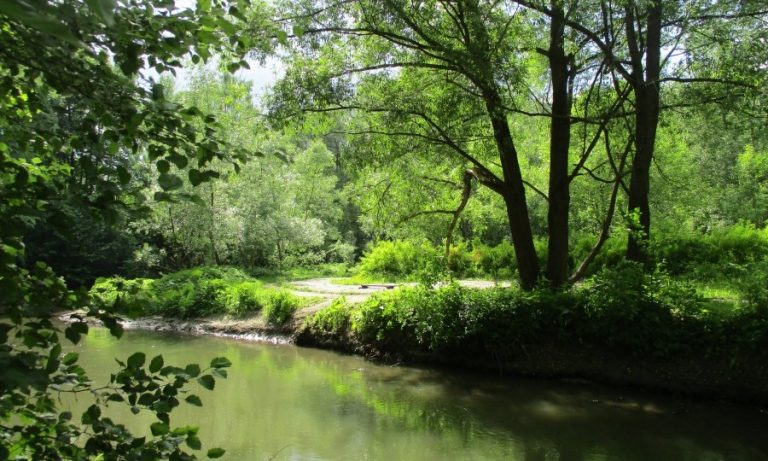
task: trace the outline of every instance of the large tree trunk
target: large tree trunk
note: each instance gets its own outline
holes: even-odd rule
[[[626,256],[628,260],[643,263],[648,263],[647,245],[650,234],[650,227],[651,221],[649,200],[650,184],[650,168],[653,155],[655,139],[655,124],[652,120],[653,104],[649,97],[645,96],[646,91],[636,92],[637,97],[636,134],[636,145],[635,154],[632,164],[628,198],[628,210],[631,216],[636,216],[637,221],[633,221],[629,237]]]
[[[491,54],[491,41],[477,1],[462,2],[465,9],[467,26],[474,36],[471,41],[468,35],[466,43],[472,63],[477,73],[473,75],[473,79],[479,86],[493,130],[503,174],[501,184],[494,185],[493,190],[501,195],[505,202],[521,285],[522,289],[529,290],[534,288],[540,276],[539,264],[534,245],[522,176],[517,153],[510,130],[498,85],[493,70],[493,64],[489,58]]]
[[[569,239],[569,225],[568,220],[570,202],[568,160],[570,141],[570,115],[571,107],[569,91],[569,63],[564,48],[564,28],[563,19],[564,15],[561,5],[557,0],[553,0],[550,35],[550,48],[548,53],[552,82],[553,99],[550,138],[549,200],[548,215],[548,251],[546,277],[554,287],[558,287],[567,281],[568,273]]]
[[[628,32],[634,28],[633,4],[628,7],[627,24],[630,50],[632,55],[633,83],[636,106],[635,129],[635,154],[632,165],[628,201],[628,210],[630,215],[636,213],[638,217],[638,225],[629,236],[626,256],[628,260],[644,263],[648,262],[647,246],[650,236],[651,219],[649,202],[650,182],[650,169],[653,158],[660,107],[660,97],[661,27],[662,6],[660,1],[650,2],[648,7],[645,43],[645,73],[643,70],[641,46],[635,35]]]
[[[529,290],[534,288],[539,278],[540,272],[539,264],[534,245],[526,199],[524,185],[515,147],[498,92],[493,89],[487,89],[484,94],[486,106],[491,122],[503,172],[503,188],[500,192],[505,202],[521,285],[522,289]]]

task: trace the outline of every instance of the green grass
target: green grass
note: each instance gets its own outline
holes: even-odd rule
[[[744,289],[732,280],[724,279],[692,280],[686,280],[692,285],[703,300],[703,309],[710,313],[723,316],[736,314],[742,310],[747,306]]]
[[[349,265],[342,263],[327,263],[309,267],[298,267],[288,268],[281,271],[275,270],[256,270],[249,272],[252,276],[264,282],[281,286],[289,282],[316,278],[335,277],[341,278],[349,276],[353,274],[353,270]]]

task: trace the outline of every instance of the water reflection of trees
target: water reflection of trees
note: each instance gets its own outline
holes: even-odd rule
[[[357,358],[316,350],[214,339],[130,332],[117,352],[96,335],[86,341],[97,349],[104,349],[105,363],[135,347],[162,352],[170,362],[201,361],[204,354],[227,356],[233,363],[229,379],[204,401],[205,433],[215,438],[215,444],[226,445],[234,459],[256,459],[290,444],[280,455],[297,458],[349,459],[352,452],[359,459],[429,459],[438,454],[444,459],[505,459],[525,461],[670,460],[745,460],[768,459],[768,441],[762,441],[766,418],[751,417],[744,412],[725,410],[718,414],[719,407],[688,405],[689,414],[673,414],[683,406],[678,402],[639,397],[619,399],[615,391],[602,390],[592,385],[518,379],[504,379],[432,369],[379,366]],[[201,413],[189,412],[191,418],[200,418]]]
[[[401,428],[459,438],[467,448],[489,443],[502,451],[511,448],[516,458],[525,461],[589,461],[607,459],[638,460],[741,460],[768,459],[766,443],[755,444],[762,436],[765,419],[756,414],[748,422],[742,419],[743,415],[718,415],[706,405],[669,401],[657,404],[653,397],[626,399],[592,385],[521,379],[503,381],[480,376],[432,369],[417,369],[405,367],[381,367],[367,363],[362,370],[346,371],[325,363],[323,377],[338,396],[355,398],[357,403],[369,409],[379,431]],[[689,414],[676,414],[686,404],[692,407]]]

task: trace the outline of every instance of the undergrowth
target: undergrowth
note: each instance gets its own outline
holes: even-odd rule
[[[154,315],[177,318],[193,318],[224,314],[239,317],[262,311],[268,321],[278,324],[284,323],[292,317],[294,311],[309,301],[300,298],[285,290],[266,286],[260,281],[251,277],[240,269],[225,267],[199,267],[170,274],[157,279],[123,279],[119,277],[98,279],[89,292],[100,307],[111,309],[131,316]]]
[[[638,265],[623,264],[614,268],[604,268],[584,283],[570,290],[557,292],[544,288],[526,292],[514,288],[468,289],[452,284],[435,289],[417,286],[379,293],[357,306],[339,301],[309,318],[304,326],[312,336],[319,338],[346,338],[355,344],[369,346],[378,351],[408,354],[419,351],[442,354],[494,357],[512,356],[547,344],[579,348],[587,346],[629,355],[668,358],[690,355],[711,356],[745,353],[764,353],[768,339],[768,304],[756,301],[728,314],[707,308],[707,304],[691,284],[671,277],[664,270],[646,274]]]

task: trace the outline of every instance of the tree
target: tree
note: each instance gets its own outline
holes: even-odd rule
[[[97,391],[77,363],[77,354],[62,354],[59,328],[49,319],[52,311],[89,307],[84,291],[71,291],[44,262],[25,261],[25,241],[33,224],[43,216],[77,171],[80,188],[73,188],[87,208],[112,223],[121,210],[136,209],[146,198],[129,187],[132,175],[121,160],[145,149],[160,173],[157,180],[163,190],[154,196],[162,201],[180,199],[174,192],[184,181],[169,171],[170,164],[187,165],[191,157],[201,168],[216,158],[236,162],[245,155],[237,149],[222,149],[227,143],[217,135],[216,119],[201,116],[200,110],[172,103],[153,79],[141,79],[139,70],[173,71],[183,57],[206,60],[216,51],[238,56],[251,48],[251,40],[237,36],[235,21],[247,20],[234,3],[200,4],[198,8],[178,10],[164,2],[141,1],[119,4],[109,1],[31,1],[10,0],[0,4],[0,212],[0,314],[11,322],[0,326],[0,364],[4,370],[0,382],[0,458],[53,459],[100,456],[104,459],[194,459],[182,446],[201,448],[195,428],[170,429],[169,412],[180,403],[176,396],[192,380],[212,390],[215,376],[226,376],[227,359],[217,359],[204,371],[194,364],[184,368],[165,366],[160,355],[146,365],[144,353],[131,354],[102,393]],[[107,401],[128,401],[134,411],[152,411],[158,419],[149,438],[136,438],[123,427],[101,414],[100,407]],[[79,392],[93,391],[98,399],[76,424],[68,413],[59,413],[53,392]],[[121,327],[111,312],[92,310],[87,315],[100,319],[115,335],[121,335]],[[82,316],[63,331],[67,339],[76,343],[89,327]],[[61,100],[76,115],[77,124],[64,125],[54,112]],[[212,448],[207,456],[220,457],[224,451]],[[230,67],[235,70],[242,62],[237,57]],[[200,399],[187,397],[188,403],[199,404]]]
[[[550,247],[546,275],[556,287],[567,281],[568,243],[569,187],[596,144],[581,151],[574,171],[570,171],[572,121],[571,108],[574,93],[581,84],[583,90],[600,82],[578,74],[595,74],[596,68],[587,56],[577,56],[578,43],[571,41],[563,21],[572,11],[559,2],[552,3],[562,15],[549,22],[549,35],[534,25],[543,17],[504,4],[472,1],[424,3],[416,10],[399,1],[329,4],[315,10],[299,4],[284,8],[306,46],[294,58],[286,79],[278,86],[272,109],[277,116],[300,110],[318,111],[351,110],[369,115],[368,127],[355,133],[413,138],[459,163],[477,182],[495,192],[505,203],[508,224],[516,254],[522,286],[530,290],[541,276],[535,249],[526,186],[548,200]],[[509,123],[512,117],[550,118],[550,181],[547,195],[522,176],[519,129]],[[552,80],[542,85],[539,53],[548,60]],[[583,115],[581,123],[600,123],[605,114]],[[599,140],[602,128],[595,135]]]
[[[751,86],[752,83],[738,77],[714,76],[692,72],[697,67],[689,65],[697,55],[702,36],[687,44],[699,41],[696,47],[681,46],[700,29],[716,23],[727,28],[745,18],[753,20],[766,17],[768,13],[758,2],[690,2],[636,1],[632,0],[618,3],[602,2],[598,5],[589,1],[573,2],[585,13],[563,19],[565,25],[587,38],[609,64],[612,71],[630,86],[632,93],[630,113],[634,123],[632,136],[634,147],[627,204],[629,217],[634,216],[627,246],[627,259],[640,262],[648,262],[647,246],[651,229],[650,188],[650,171],[653,159],[662,101],[661,90],[664,82],[699,83],[732,86]],[[559,10],[540,2],[521,0],[516,2],[554,18],[561,17]],[[717,35],[713,35],[707,40],[718,40]],[[600,20],[593,20],[599,14]]]

